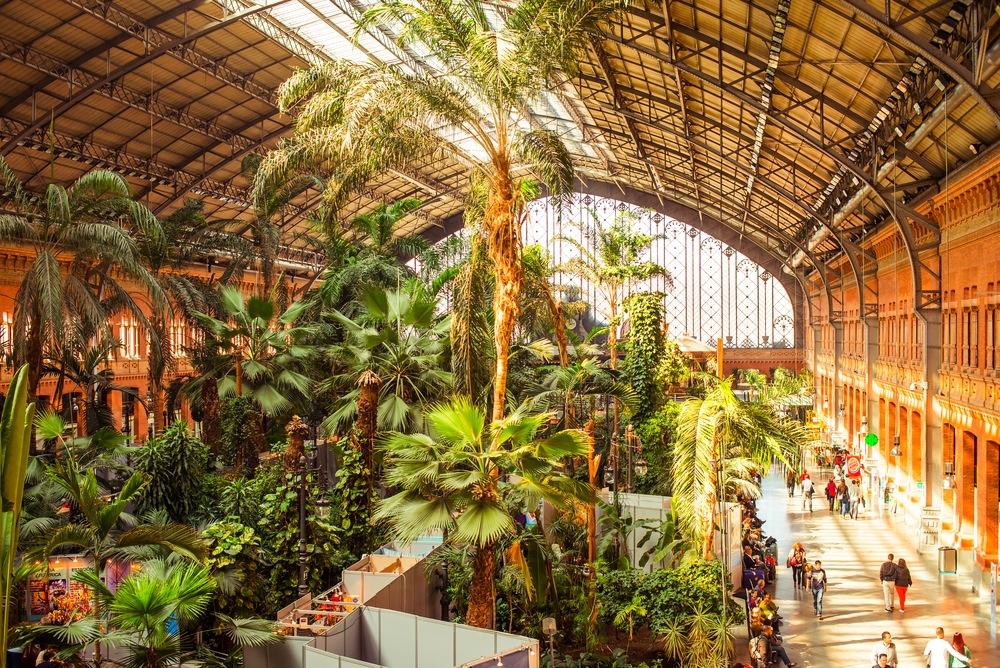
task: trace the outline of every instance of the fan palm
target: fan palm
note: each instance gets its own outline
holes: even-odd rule
[[[741,401],[732,391],[730,378],[722,381],[702,399],[693,397],[683,403],[678,417],[673,466],[673,498],[678,507],[682,531],[688,539],[702,546],[702,555],[706,560],[713,557],[715,531],[720,494],[725,495],[726,488],[739,493],[754,493],[748,475],[755,470],[765,473],[775,460],[792,463],[807,435],[800,424],[777,415],[769,405]]]
[[[101,608],[111,612],[107,630],[99,618],[90,617],[64,625],[32,627],[26,636],[54,635],[71,645],[64,653],[82,652],[88,644],[106,642],[121,646],[127,655],[119,664],[127,668],[154,668],[182,665],[195,657],[197,650],[189,651],[182,635],[184,631],[202,620],[219,585],[217,577],[205,566],[189,561],[153,559],[143,562],[141,570],[122,581],[114,592],[92,572],[86,571],[75,574],[75,579],[92,588]],[[236,619],[217,613],[215,632],[223,635],[237,647],[260,646],[281,641],[271,623],[260,619]]]
[[[204,346],[207,354],[206,373],[186,385],[185,392],[197,396],[206,377],[210,376],[217,379],[219,396],[243,396],[245,384],[252,400],[268,417],[286,413],[297,403],[302,403],[311,386],[311,381],[303,372],[315,349],[302,341],[315,328],[294,325],[305,306],[305,302],[296,302],[279,315],[272,299],[253,296],[246,300],[236,287],[223,286],[219,292],[226,318],[222,320],[200,312],[194,314],[206,331]]]
[[[163,378],[166,373],[174,368],[176,353],[167,329],[170,319],[176,315],[189,323],[195,323],[194,312],[209,312],[219,307],[216,289],[212,283],[188,271],[190,263],[218,256],[226,257],[223,272],[215,279],[218,284],[229,285],[240,279],[253,257],[255,251],[240,235],[228,233],[227,228],[233,221],[223,220],[207,221],[202,214],[203,202],[199,200],[188,200],[161,222],[166,243],[158,246],[143,245],[142,249],[145,262],[162,289],[170,297],[170,302],[160,306],[152,305],[149,321],[148,374],[151,401],[147,409],[154,419],[154,431],[159,434],[163,429]]]
[[[363,299],[364,286],[373,285],[390,288],[399,286],[414,275],[404,262],[429,248],[427,242],[419,236],[398,236],[399,222],[422,205],[419,199],[403,199],[390,203],[379,204],[371,213],[357,216],[351,220],[348,227],[355,241],[352,245],[354,251],[346,258],[343,266],[333,266],[327,271],[320,289],[325,304],[329,306],[341,305],[345,298],[359,302]]]
[[[587,439],[581,431],[567,429],[540,441],[534,436],[550,416],[546,414],[531,414],[524,405],[502,420],[487,425],[485,413],[464,397],[455,398],[428,411],[424,419],[429,432],[413,434],[389,433],[382,444],[387,461],[386,484],[401,491],[379,503],[376,519],[388,519],[398,537],[409,540],[429,531],[445,529],[449,540],[474,546],[476,551],[467,622],[475,627],[492,628],[494,621],[496,549],[501,538],[514,532],[515,522],[511,514],[518,505],[508,502],[515,491],[519,496],[523,510],[534,509],[542,496],[558,508],[565,508],[572,499],[591,501],[594,488],[564,476],[558,468],[562,459],[587,453]]]
[[[327,388],[346,391],[337,403],[335,412],[324,421],[323,426],[330,433],[355,419],[362,452],[367,470],[374,476],[374,454],[376,431],[381,430],[402,430],[420,427],[422,409],[430,402],[441,398],[451,385],[452,375],[442,369],[449,327],[448,318],[436,315],[437,301],[426,293],[422,285],[414,279],[399,289],[388,290],[368,285],[363,292],[361,314],[354,320],[339,312],[332,313],[335,320],[344,327],[347,338],[345,342],[331,347],[330,354],[339,373],[320,386],[320,392]]]
[[[147,324],[145,316],[120,281],[125,278],[142,285],[154,303],[165,304],[166,296],[143,263],[140,245],[161,246],[164,242],[162,230],[157,220],[147,208],[133,199],[127,181],[116,173],[98,170],[84,175],[68,188],[51,183],[42,198],[32,198],[6,163],[0,157],[0,179],[14,213],[0,214],[0,243],[20,245],[30,248],[32,256],[15,295],[15,329],[25,335],[14,337],[14,363],[28,365],[28,399],[34,400],[46,356],[57,360],[61,357],[68,330],[82,323],[84,329],[110,337],[109,317],[116,313],[129,311],[143,327]]]
[[[473,175],[487,193],[483,219],[490,259],[496,274],[494,333],[496,353],[493,417],[500,418],[504,412],[509,342],[516,322],[522,279],[518,209],[524,206],[521,169],[529,170],[556,195],[572,189],[574,173],[570,153],[557,132],[537,126],[530,129],[530,104],[574,76],[593,35],[629,4],[629,0],[528,0],[504,7],[502,12],[484,0],[434,0],[421,4],[388,1],[368,10],[358,23],[359,34],[367,28],[389,26],[402,46],[421,45],[442,64],[444,74],[408,73],[399,68],[339,62],[321,65],[295,73],[281,88],[278,101],[283,111],[300,106],[294,137],[267,157],[254,186],[262,193],[274,179],[284,179],[291,172],[320,164],[331,172],[324,195],[324,204],[331,213],[351,194],[387,168],[397,168],[433,150],[445,152],[472,166]],[[470,156],[446,136],[469,141],[481,157]]]
[[[73,459],[69,458],[64,462],[57,462],[48,468],[47,474],[51,482],[60,487],[78,513],[78,519],[60,526],[53,526],[40,534],[37,545],[30,553],[41,559],[47,559],[53,552],[66,547],[78,548],[94,558],[94,579],[98,579],[109,558],[133,556],[137,550],[154,546],[166,548],[179,555],[197,560],[205,557],[205,546],[198,531],[188,526],[172,524],[141,524],[127,528],[123,527],[133,519],[126,512],[126,508],[137,499],[149,481],[143,472],[135,472],[126,480],[121,489],[113,498],[100,493],[96,475],[92,469],[82,473]],[[101,620],[100,597],[95,597],[94,615]],[[101,663],[101,647],[97,641],[94,654],[95,664]]]

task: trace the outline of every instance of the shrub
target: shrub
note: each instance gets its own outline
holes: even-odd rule
[[[139,450],[135,468],[148,474],[151,480],[141,496],[138,505],[139,514],[160,510],[165,511],[173,522],[186,524],[199,509],[203,493],[203,481],[208,472],[209,448],[190,434],[184,423],[178,422],[166,429],[161,435],[151,439]]]

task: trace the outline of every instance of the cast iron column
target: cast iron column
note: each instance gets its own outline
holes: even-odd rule
[[[300,459],[299,520],[299,593],[300,596],[308,594],[306,558],[307,560],[307,534],[306,511],[306,491],[307,479],[306,458],[303,454]]]

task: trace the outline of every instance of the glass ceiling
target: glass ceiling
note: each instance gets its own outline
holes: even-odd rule
[[[357,18],[371,6],[378,4],[378,0],[294,0],[277,5],[270,10],[269,23],[309,43],[315,53],[321,54],[331,60],[342,59],[360,63],[372,62],[400,67],[408,72],[418,71],[444,73],[442,63],[420,45],[408,45],[404,51],[393,42],[395,35],[386,30],[372,29],[360,35],[355,44],[353,40]],[[599,152],[590,143],[604,139],[588,141],[574,118],[587,117],[586,109],[569,86],[557,93],[547,93],[529,106],[535,123],[559,134],[570,149],[576,156],[594,161],[599,159]],[[446,136],[466,154],[478,159],[486,157],[468,136]],[[574,114],[567,110],[566,104],[574,104]],[[221,0],[219,4],[229,5],[233,0]]]

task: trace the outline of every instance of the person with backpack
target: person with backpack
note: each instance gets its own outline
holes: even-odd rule
[[[755,668],[768,668],[769,664],[770,650],[770,643],[767,636],[762,633],[750,639],[748,647],[750,657]]]
[[[806,585],[804,575],[804,568],[807,562],[806,552],[800,542],[795,542],[785,564],[792,569],[793,580],[793,584],[796,589],[800,588],[805,589]]]
[[[812,504],[814,489],[814,484],[810,477],[807,474],[802,480],[801,484],[803,495],[802,509],[805,510],[808,502],[808,507],[810,514],[812,511]]]
[[[824,596],[827,590],[828,583],[826,574],[823,568],[820,560],[816,560],[809,575],[809,586],[812,593],[815,613],[818,616],[819,620],[823,620],[822,606]]]

